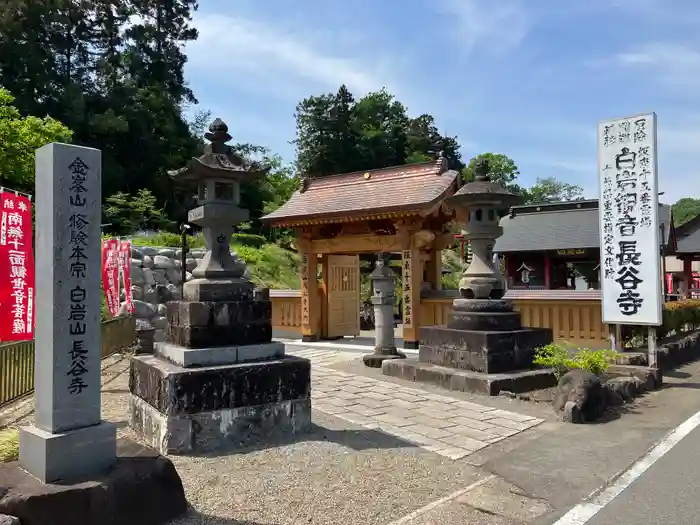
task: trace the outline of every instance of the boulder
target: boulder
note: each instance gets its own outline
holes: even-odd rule
[[[132,267],[136,266],[137,267],[142,267],[143,265],[143,261],[144,260],[140,259],[131,258],[130,263]]]
[[[149,268],[143,268],[142,270],[144,278],[143,279],[143,284],[148,287],[155,286],[156,282],[156,281],[153,275],[154,270]]]
[[[181,270],[173,268],[165,270],[165,276],[168,282],[176,285],[182,283]]]
[[[4,514],[0,514],[0,525],[20,525],[20,521],[17,517]]]
[[[189,281],[193,279],[193,275],[189,272],[190,271],[186,272],[186,281]]]
[[[153,325],[157,330],[161,330],[166,328],[167,324],[167,318],[165,317],[155,317],[153,321]]]
[[[159,269],[167,269],[174,268],[174,263],[172,259],[168,257],[161,255],[157,255],[153,258],[154,264],[154,268]]]
[[[169,290],[171,294],[171,299],[169,300],[180,300],[182,296],[181,292],[180,287],[173,284],[169,284],[165,287]]]
[[[137,300],[132,301],[134,307],[133,316],[137,318],[137,319],[142,318],[149,319],[155,316],[157,312],[154,306],[150,304],[143,301]],[[122,303],[120,310],[118,315],[127,315],[128,313],[126,310],[126,303]]]
[[[197,267],[197,260],[193,258],[187,258],[186,261],[186,270],[190,272]]]
[[[567,421],[574,423],[581,423],[594,421],[603,415],[607,408],[607,396],[599,377],[586,370],[575,369],[568,372],[562,376],[557,386],[553,405],[555,410]]]
[[[165,304],[158,304],[157,309],[157,314],[160,316],[166,316],[167,314],[167,308]]]
[[[144,256],[148,256],[152,257],[158,254],[158,249],[150,246],[143,246],[142,245],[141,250]]]
[[[133,285],[141,286],[146,283],[145,270],[139,266],[131,265],[131,281]]]
[[[144,255],[142,251],[138,248],[137,248],[132,245],[131,250],[131,258],[134,259],[143,259]]]
[[[143,267],[146,268],[152,269],[154,265],[153,258],[149,256],[144,256],[143,259]]]
[[[168,258],[174,258],[176,253],[174,249],[166,248],[158,250],[158,255],[161,256]]]
[[[164,285],[169,283],[166,277],[166,270],[161,268],[156,268],[151,270],[151,274],[154,280],[157,285]]]
[[[0,515],[19,516],[19,521],[0,521],[3,525],[85,525],[164,525],[185,514],[188,508],[182,482],[172,462],[167,458],[142,445],[120,439],[118,443],[118,457],[114,466],[107,472],[90,480],[74,483],[44,484],[21,469],[18,462],[0,464],[0,479],[4,490],[0,492]]]

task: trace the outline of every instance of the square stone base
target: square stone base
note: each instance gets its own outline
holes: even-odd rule
[[[196,452],[204,452],[249,445],[266,438],[293,435],[307,431],[311,424],[311,398],[252,406],[180,415],[165,415],[139,397],[131,395],[129,406],[131,426],[146,443],[163,454],[186,454]]]
[[[421,339],[419,351],[419,361],[423,363],[488,374],[501,374],[531,368],[536,349],[552,342],[552,329],[534,328],[527,328],[509,331],[491,331],[455,329],[444,326],[430,326],[421,328]]]
[[[382,373],[385,375],[411,381],[428,383],[449,390],[482,394],[495,396],[504,391],[516,393],[522,393],[555,386],[557,382],[552,369],[526,370],[497,374],[489,374],[454,368],[440,366],[428,363],[422,363],[415,359],[396,359],[382,362]]]
[[[102,422],[96,425],[54,434],[32,426],[20,427],[19,434],[20,464],[24,469],[44,483],[52,483],[58,481],[71,481],[81,477],[101,474],[116,461],[116,427],[110,422]]]
[[[132,426],[146,442],[163,453],[186,453],[202,450],[210,450],[233,444],[244,444],[262,434],[303,432],[309,425],[311,416],[311,366],[309,360],[292,356],[276,359],[219,366],[204,366],[196,368],[186,368],[155,356],[134,356],[131,361],[130,374],[130,417]]]

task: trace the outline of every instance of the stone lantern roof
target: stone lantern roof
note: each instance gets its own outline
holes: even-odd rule
[[[262,169],[257,163],[249,162],[234,152],[233,148],[225,143],[232,139],[227,126],[221,119],[217,118],[209,127],[209,132],[205,134],[205,138],[211,142],[205,146],[205,152],[199,157],[191,159],[185,167],[168,172],[169,176],[178,181],[195,182],[201,182],[206,180],[237,181],[248,180],[265,176],[269,169]]]
[[[483,159],[476,165],[475,170],[476,175],[474,181],[465,184],[452,196],[447,199],[452,205],[463,206],[467,207],[476,204],[491,204],[495,207],[509,207],[517,204],[521,202],[521,198],[517,195],[510,192],[500,184],[490,179],[490,168],[488,160]]]

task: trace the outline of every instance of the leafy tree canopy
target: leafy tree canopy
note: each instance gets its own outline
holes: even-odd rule
[[[700,215],[700,199],[687,197],[681,199],[675,203],[672,207],[674,221],[674,225],[677,227],[691,220]]]
[[[0,175],[1,185],[5,185],[14,189],[32,193],[34,188],[35,170],[35,152],[39,147],[52,142],[70,142],[72,134],[68,128],[59,122],[49,117],[41,118],[33,116],[23,117],[17,108],[13,104],[15,99],[7,90],[0,88]]]

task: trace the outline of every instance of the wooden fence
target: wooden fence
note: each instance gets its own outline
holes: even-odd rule
[[[34,340],[0,344],[0,407],[30,393],[34,390],[35,348]],[[122,317],[103,322],[101,326],[101,355],[102,359],[128,347],[135,342],[135,320],[131,317]]]

